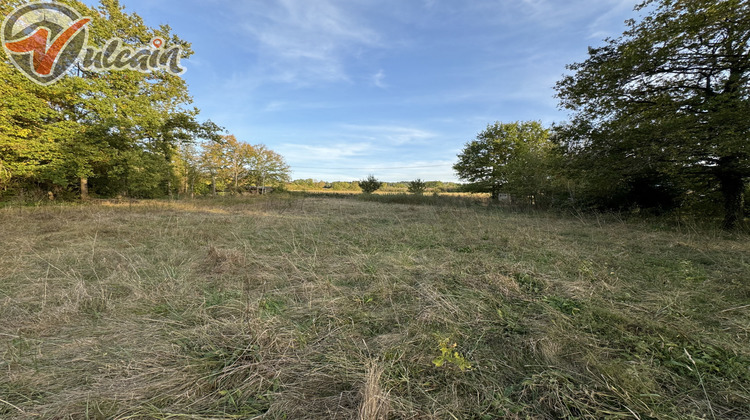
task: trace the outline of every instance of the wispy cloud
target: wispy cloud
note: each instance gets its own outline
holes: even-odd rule
[[[441,139],[434,133],[418,128],[402,125],[393,125],[339,124],[322,131],[309,133],[311,139],[318,139],[306,143],[288,142],[277,146],[278,151],[286,157],[294,172],[294,177],[309,178],[322,178],[326,180],[357,180],[372,173],[384,180],[393,181],[414,179],[418,177],[425,179],[453,179],[452,160],[446,159],[455,155],[454,151],[434,154],[434,150],[444,151],[451,147],[429,147],[435,144],[440,144]]]
[[[258,65],[263,67],[264,75],[274,81],[302,85],[325,82],[350,80],[347,70],[347,60],[361,53],[362,49],[378,47],[381,43],[381,36],[374,30],[369,28],[355,3],[341,0],[278,0],[271,2],[238,2],[234,7],[242,17],[242,30],[251,37],[258,52]]]
[[[373,84],[377,87],[383,89],[387,87],[387,84],[384,82],[385,78],[385,74],[383,70],[379,70],[372,78]]]
[[[423,180],[457,180],[452,166],[455,162],[447,160],[429,160],[407,161],[381,160],[370,160],[366,162],[350,162],[346,164],[331,166],[323,166],[312,163],[300,166],[292,166],[295,178],[322,178],[328,181],[352,181],[362,179],[371,173],[382,181],[392,182],[413,180],[419,178]]]
[[[424,130],[405,126],[385,125],[367,125],[345,124],[341,127],[346,130],[349,135],[369,140],[380,144],[399,145],[415,144],[422,143],[436,136],[434,133]]]
[[[608,37],[616,37],[620,35],[622,31],[613,30],[613,28],[622,23],[618,17],[623,15],[626,12],[633,10],[636,3],[641,3],[633,0],[618,0],[620,1],[615,1],[611,8],[606,12],[602,14],[591,23],[588,27],[590,33],[588,39],[594,39],[601,40]]]
[[[500,12],[505,21],[523,22],[550,28],[564,27],[572,22],[584,22],[593,18],[593,22],[585,26],[593,34],[611,29],[611,19],[625,11],[633,9],[642,0],[569,0],[564,2],[559,0],[522,0],[518,2],[500,2],[482,3],[482,7]]]
[[[287,143],[279,146],[279,150],[290,162],[299,162],[303,166],[308,165],[315,165],[322,166],[322,164],[339,163],[348,161],[354,158],[366,156],[374,150],[374,146],[366,142],[355,143],[347,142],[324,145],[318,145]]]
[[[146,0],[120,0],[132,11],[144,12],[148,25],[170,22],[178,33],[194,44],[196,62],[185,76],[204,118],[211,118],[245,141],[266,144],[287,158],[296,176],[328,179],[357,179],[371,172],[384,179],[454,179],[449,164],[430,168],[371,170],[367,168],[411,167],[452,162],[462,146],[492,121],[539,120],[551,122],[565,117],[558,109],[553,87],[565,72],[565,65],[586,59],[586,46],[622,32],[624,19],[636,16],[629,10],[642,0],[412,0],[251,0],[230,2],[225,0],[193,0],[158,2]],[[355,170],[337,170],[333,168],[359,168]]]
[[[310,101],[286,101],[274,100],[269,102],[259,110],[266,112],[285,112],[303,110],[310,110],[329,109],[342,107],[343,105],[330,102]]]

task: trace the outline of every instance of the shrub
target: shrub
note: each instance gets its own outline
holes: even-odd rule
[[[417,180],[409,182],[408,187],[408,191],[411,193],[418,195],[423,195],[426,190],[426,183],[420,179],[417,179]]]
[[[373,175],[369,175],[365,180],[359,181],[359,185],[363,192],[367,194],[370,194],[381,188],[383,183],[377,180]]]

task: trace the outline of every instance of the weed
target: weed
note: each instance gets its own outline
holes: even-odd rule
[[[447,364],[456,366],[462,371],[464,371],[472,369],[472,365],[463,355],[456,351],[457,343],[451,343],[451,339],[447,338],[440,341],[438,348],[442,354],[434,359],[433,364],[437,367],[441,367]]]
[[[263,316],[268,317],[278,316],[282,314],[286,305],[283,299],[276,297],[271,296],[261,299],[259,303],[259,307]]]
[[[581,311],[581,304],[571,299],[567,299],[562,297],[554,296],[545,296],[542,300],[546,303],[563,313],[571,316],[575,315]]]
[[[545,287],[544,282],[536,278],[529,274],[525,273],[521,273],[516,275],[515,279],[521,289],[530,294],[538,294],[544,291]]]

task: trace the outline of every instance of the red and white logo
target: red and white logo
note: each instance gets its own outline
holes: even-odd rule
[[[122,40],[117,38],[109,39],[103,48],[99,49],[88,46],[88,28],[93,18],[81,16],[75,9],[58,2],[49,1],[22,5],[8,15],[0,29],[0,40],[12,63],[27,77],[34,82],[45,86],[54,83],[66,74],[71,67],[77,63],[84,69],[94,71],[131,70],[146,72],[163,70],[175,75],[182,75],[186,70],[179,65],[183,50],[177,46],[166,48],[164,39],[154,37],[149,45],[136,50],[126,46]]]

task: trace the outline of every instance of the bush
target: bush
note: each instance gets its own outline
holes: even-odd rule
[[[417,180],[409,182],[408,187],[408,191],[411,193],[418,195],[423,195],[426,190],[426,183],[420,179],[417,179]]]
[[[359,181],[359,185],[362,190],[365,194],[370,194],[374,192],[380,188],[384,184],[377,180],[373,175],[369,175],[365,180]]]

